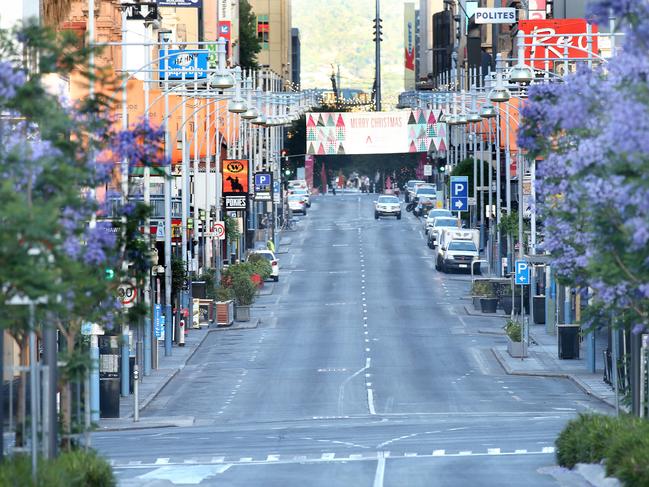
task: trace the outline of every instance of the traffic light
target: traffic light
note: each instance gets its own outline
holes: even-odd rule
[[[105,279],[109,281],[111,281],[113,280],[115,276],[115,272],[114,269],[110,268],[106,268],[105,271]]]
[[[444,174],[446,170],[446,166],[444,164],[440,164],[438,167],[438,171],[440,174]]]
[[[376,17],[373,21],[374,27],[374,34],[373,41],[377,42],[376,41],[378,36],[379,42],[382,42],[382,24],[381,26],[382,19],[380,18],[376,19]]]
[[[203,209],[199,209],[199,220],[204,221],[206,221],[206,211]]]

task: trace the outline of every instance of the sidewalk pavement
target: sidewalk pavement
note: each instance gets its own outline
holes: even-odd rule
[[[583,346],[580,351],[580,359],[564,360],[558,358],[558,348],[557,335],[551,335],[546,332],[544,325],[530,324],[530,344],[528,350],[528,357],[523,359],[511,357],[507,350],[506,343],[492,347],[492,353],[508,375],[554,377],[568,378],[586,393],[613,407],[616,401],[614,391],[603,380],[603,369],[599,360],[596,373],[588,373],[586,368],[585,350]],[[463,307],[468,315],[490,318],[494,326],[482,327],[477,332],[485,334],[505,335],[503,328],[507,316],[503,314],[492,314],[475,311],[470,304]]]

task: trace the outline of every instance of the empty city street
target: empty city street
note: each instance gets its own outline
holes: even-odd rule
[[[557,485],[553,440],[567,421],[581,411],[610,409],[565,379],[506,375],[490,349],[505,340],[491,318],[466,314],[470,277],[465,274],[442,274],[434,270],[434,252],[425,245],[420,221],[404,210],[404,218],[373,218],[373,194],[348,193],[314,198],[308,217],[301,218],[297,230],[283,234],[279,255],[281,275],[278,283],[265,283],[274,291],[257,299],[252,314],[262,319],[255,329],[212,330],[187,364],[141,413],[141,418],[179,426],[98,432],[93,435],[93,446],[110,459],[122,486],[208,485],[231,486],[358,486]]]

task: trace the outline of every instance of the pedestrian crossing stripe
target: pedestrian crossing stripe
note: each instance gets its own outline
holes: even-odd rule
[[[184,458],[173,461],[169,457],[157,458],[154,462],[150,463],[139,460],[131,460],[122,462],[112,459],[108,461],[115,469],[140,469],[162,466],[180,466],[222,464],[256,464],[281,463],[285,464],[296,463],[342,462],[353,461],[375,461],[380,457],[416,459],[427,458],[454,457],[503,456],[530,455],[546,455],[555,453],[555,447],[547,446],[539,450],[517,449],[507,450],[499,448],[489,448],[485,451],[472,451],[466,450],[450,451],[443,449],[437,449],[425,452],[398,452],[388,451],[366,452],[337,456],[336,453],[328,452],[323,453],[318,456],[299,455],[291,454],[285,455],[273,453],[257,457],[238,457],[214,456],[210,458]]]

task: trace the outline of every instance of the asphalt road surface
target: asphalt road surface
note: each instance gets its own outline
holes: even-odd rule
[[[259,328],[211,333],[188,364],[141,414],[156,418],[190,417],[191,426],[96,433],[92,444],[111,459],[122,486],[216,485],[221,486],[357,486],[536,486],[567,485],[566,473],[555,467],[554,440],[564,423],[582,410],[609,410],[564,379],[506,376],[489,349],[505,337],[477,332],[488,323],[463,311],[469,276],[435,272],[433,252],[425,246],[420,221],[408,214],[400,221],[392,218],[373,220],[373,195],[342,194],[317,198],[291,237],[288,253],[280,254],[280,279],[271,295],[259,298],[253,311],[263,318]]]

